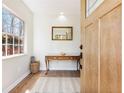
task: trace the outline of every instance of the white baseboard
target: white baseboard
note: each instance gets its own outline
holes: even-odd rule
[[[18,79],[7,88],[8,89],[3,90],[3,93],[7,93],[12,90],[15,86],[21,82],[24,78],[30,74],[30,72],[25,73],[22,77],[21,77]]]

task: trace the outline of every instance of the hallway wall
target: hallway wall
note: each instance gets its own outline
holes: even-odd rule
[[[41,70],[45,70],[45,55],[53,55],[57,54],[57,55],[61,53],[62,52],[64,52],[71,55],[79,55],[80,51],[79,47],[80,45],[80,16],[78,15],[66,15],[66,13],[64,17],[59,17],[59,14],[48,14],[38,13],[34,15],[34,56],[36,56],[36,59],[40,60],[41,64]],[[71,41],[55,41],[51,40],[51,27],[54,26],[73,26],[73,40]],[[76,70],[76,62],[65,62],[67,61],[61,62],[57,62],[53,61],[55,62],[50,63],[50,69],[55,70]]]
[[[33,15],[32,13],[25,5],[21,0],[3,0],[3,3],[9,8],[18,16],[22,19],[24,20],[25,24],[25,37],[26,35],[25,42],[26,54],[24,54],[24,55],[11,58],[5,59],[2,60],[2,90],[3,92],[1,93],[8,93],[8,91],[9,91],[17,85],[15,84],[17,84],[29,74],[29,69],[30,55],[31,57],[33,50],[32,52],[33,48],[33,41],[32,43],[33,39]]]

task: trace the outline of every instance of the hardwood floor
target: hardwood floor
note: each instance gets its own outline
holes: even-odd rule
[[[49,74],[45,75],[45,71],[42,71],[36,74],[31,74],[29,75],[21,82],[13,89],[8,93],[25,93],[26,89],[27,90],[33,89],[32,88],[37,80],[41,77],[80,77],[80,72],[78,71],[48,71],[48,73]]]

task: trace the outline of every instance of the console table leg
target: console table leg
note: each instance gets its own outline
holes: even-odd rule
[[[49,61],[45,60],[46,66],[46,70],[45,75],[47,75],[48,71],[48,62]]]
[[[77,62],[77,72],[78,70],[78,60]]]
[[[49,72],[49,60],[48,63],[48,69],[47,69]]]

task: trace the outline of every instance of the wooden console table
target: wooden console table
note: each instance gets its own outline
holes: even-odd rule
[[[63,56],[59,55],[61,56],[45,56],[46,69],[46,73],[45,73],[46,75],[49,69],[49,62],[52,60],[75,60],[77,63],[77,71],[78,69],[78,65],[80,62],[80,56]]]

